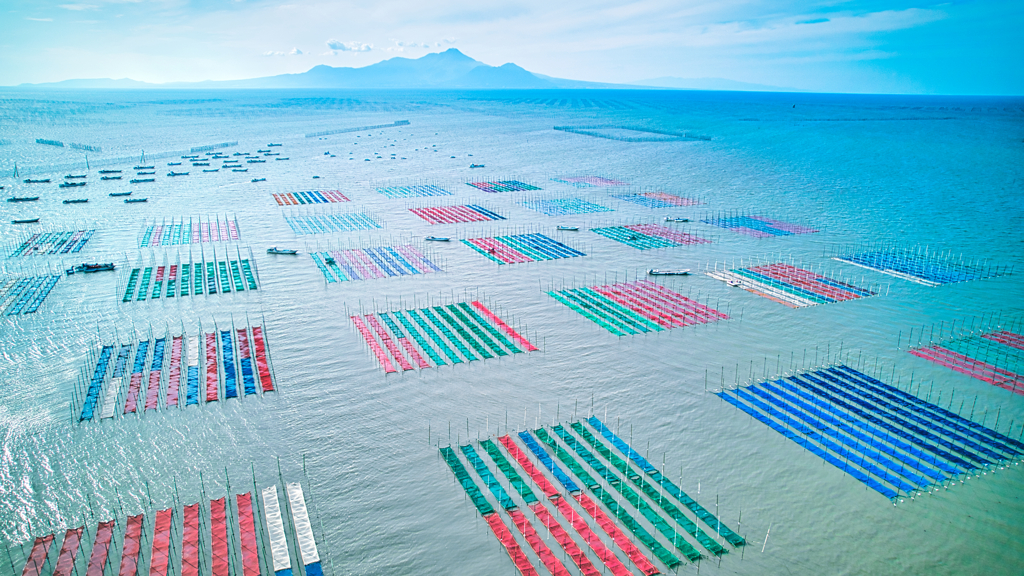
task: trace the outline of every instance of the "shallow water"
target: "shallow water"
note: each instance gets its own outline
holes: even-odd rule
[[[926,382],[934,397],[976,398],[975,419],[1016,437],[1024,432],[1024,399],[905,353],[909,330],[986,314],[1021,315],[1024,284],[1017,275],[931,288],[829,260],[824,253],[833,246],[895,240],[1020,268],[1024,254],[1024,102],[1019,99],[613,91],[416,93],[224,92],[7,92],[0,94],[0,184],[8,195],[42,195],[40,202],[1,205],[0,245],[19,243],[33,228],[8,224],[12,218],[41,217],[40,229],[96,228],[97,233],[78,257],[48,256],[3,260],[6,275],[61,269],[83,261],[116,261],[119,272],[62,278],[36,315],[2,317],[0,536],[18,567],[34,536],[126,514],[152,511],[209,497],[279,481],[301,480],[304,460],[325,569],[332,574],[512,574],[515,570],[438,455],[436,446],[595,413],[642,448],[690,493],[751,543],[699,569],[727,574],[1017,573],[1024,553],[1024,478],[1017,464],[896,506],[704,390],[841,358],[892,382]],[[75,384],[102,340],[247,318],[266,325],[278,394],[74,425],[69,404]],[[620,339],[547,297],[546,290],[643,276],[646,268],[697,268],[768,254],[840,274],[858,285],[882,285],[879,297],[793,310],[699,274],[662,282],[733,316],[730,321]],[[416,307],[478,296],[541,348],[541,352],[385,376],[347,317],[353,312]],[[190,247],[136,248],[145,221],[217,214],[238,217],[243,245],[252,246],[261,284],[256,292],[120,304],[118,289],[130,264],[169,254],[187,255]],[[310,259],[266,255],[268,245],[318,249],[416,241],[428,234],[457,237],[493,236],[514,231],[541,231],[588,253],[586,257],[498,267],[459,243],[429,245],[445,273],[327,285]],[[750,212],[816,228],[820,233],[757,240],[696,222],[682,226],[714,243],[642,252],[584,230],[593,226],[659,221],[668,214],[692,218],[719,211]],[[127,184],[139,157],[228,141],[251,153],[273,141],[290,161],[251,165],[248,173],[221,172],[166,178],[167,158],[156,159],[157,183]],[[651,209],[608,197],[622,188],[574,188],[550,179],[593,174],[703,200],[703,205],[669,210]],[[385,222],[382,230],[296,237],[283,219],[284,214],[365,211]],[[596,124],[695,132],[712,140],[630,143],[551,130],[555,126]],[[499,210],[506,221],[431,226],[408,211],[410,207],[471,203]],[[528,209],[517,202],[570,195],[614,208],[613,212],[555,218]],[[270,193],[312,189],[339,189],[352,203],[279,208]],[[392,200],[372,191],[379,184],[440,183],[454,196]],[[84,152],[33,143],[37,137],[92,145],[88,187],[58,192],[56,181],[85,169]],[[486,194],[463,182],[512,178],[539,185],[542,192]],[[409,119],[409,126],[307,139],[304,133],[387,123]],[[131,190],[150,201],[128,206],[107,193]],[[125,181],[99,182],[99,167],[124,169]],[[61,205],[65,197],[89,197],[89,204]],[[579,225],[582,232],[555,232],[558,224]],[[21,184],[28,177],[54,179],[52,184]],[[0,557],[0,575],[14,570]]]

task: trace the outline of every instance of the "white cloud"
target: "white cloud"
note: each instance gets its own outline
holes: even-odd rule
[[[93,10],[98,8],[98,6],[89,4],[63,4],[57,6],[67,10],[78,11]]]
[[[331,49],[330,53],[343,52],[368,52],[374,49],[372,44],[363,43],[352,41],[344,42],[333,39],[331,39],[326,42],[327,47]]]
[[[442,39],[442,42],[446,44],[453,44],[455,43],[457,39],[453,37],[449,37]]]
[[[50,18],[38,18],[26,17],[25,19],[30,21],[43,22],[51,22],[54,21]]]
[[[261,54],[266,57],[284,56],[285,54],[284,52],[276,51],[268,51]]]
[[[292,47],[294,48],[289,52],[289,55],[302,55],[305,53],[296,47]]]

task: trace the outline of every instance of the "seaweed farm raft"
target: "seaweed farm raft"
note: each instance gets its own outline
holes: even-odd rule
[[[368,214],[364,213],[326,213],[317,215],[291,216],[285,216],[285,221],[297,235],[323,234],[337,232],[347,232],[377,229],[384,227],[380,222]]]
[[[304,191],[284,193],[273,193],[272,195],[279,206],[338,203],[348,202],[351,200],[345,196],[338,190],[311,190],[309,191]]]
[[[936,286],[949,283],[956,283],[995,277],[1010,274],[1012,270],[1006,266],[992,266],[984,263],[956,261],[952,256],[930,252],[926,249],[909,249],[908,248],[886,247],[833,255],[834,259],[877,271],[906,280],[928,286]]]
[[[67,529],[60,541],[53,572],[57,576],[118,574],[133,575],[146,573],[156,575],[178,574],[177,565],[182,575],[217,574],[226,575],[233,566],[241,576],[258,576],[264,563],[271,563],[277,576],[295,573],[307,576],[324,576],[303,488],[297,481],[284,484],[285,507],[279,499],[280,487],[274,483],[258,491],[254,481],[241,493],[232,490],[225,496],[181,506],[179,510],[174,506],[155,511],[152,522],[146,522],[146,512],[98,522],[92,538],[88,538],[86,525]],[[53,533],[35,539],[23,561],[22,576],[40,576],[58,541]],[[116,542],[120,542],[120,553],[110,553]],[[179,531],[175,516],[182,518]],[[15,556],[8,559],[13,570]],[[152,539],[146,527],[152,525]],[[289,550],[296,551],[294,559]]]
[[[550,574],[569,574],[563,562],[571,561],[582,574],[630,575],[629,562],[645,575],[668,573],[686,561],[697,563],[702,557],[727,555],[730,547],[745,546],[745,540],[676,485],[595,416],[585,421],[517,433],[518,439],[507,435],[478,442],[479,451],[473,444],[458,446],[463,458],[450,446],[440,448],[443,459],[522,575],[539,573],[510,531],[509,523],[515,527]],[[557,547],[553,551],[534,525],[545,526]],[[494,503],[477,484],[482,481]]]
[[[428,308],[377,313],[350,317],[353,324],[364,339],[386,373],[451,365],[539,350],[535,346],[478,300]]]
[[[552,291],[547,293],[554,299],[617,336],[661,331],[679,327],[715,322],[729,319],[728,315],[683,296],[656,283],[645,280],[635,282]]]
[[[1016,331],[1000,330],[954,339],[941,344],[915,348],[907,351],[911,354],[946,367],[954,371],[1010,391],[1024,396],[1024,337],[1018,327]]]
[[[396,186],[390,186],[375,188],[376,192],[390,199],[417,197],[446,196],[454,194],[448,190],[437,185],[429,184],[424,185]]]
[[[638,224],[632,225],[590,228],[591,231],[608,238],[641,250],[674,247],[686,245],[710,243],[710,240],[691,234],[682,232],[657,224]]]
[[[429,259],[414,245],[399,245],[357,249],[335,250],[311,253],[311,257],[329,284],[330,283],[442,272],[442,268]]]
[[[736,216],[710,216],[700,221],[705,223],[724,228],[733,232],[759,238],[766,238],[778,236],[787,236],[799,234],[816,233],[818,230],[807,227],[772,219],[762,216],[744,215]]]
[[[532,210],[551,216],[576,215],[591,213],[609,212],[614,210],[612,208],[582,200],[577,198],[563,198],[559,199],[552,199],[530,200],[518,203],[521,205]]]
[[[516,192],[523,191],[540,191],[540,187],[515,180],[506,180],[502,181],[474,182],[469,182],[466,184],[488,193]]]
[[[77,253],[81,251],[94,234],[95,230],[64,231],[56,231],[33,234],[12,250],[8,257],[12,258],[39,255],[48,255]]]
[[[878,295],[876,292],[863,288],[784,263],[776,263],[744,268],[708,271],[707,275],[784,305],[795,308],[846,301]]]
[[[586,254],[539,233],[532,233],[488,238],[473,238],[460,241],[477,252],[500,265],[520,263],[585,256]]]
[[[184,245],[217,242],[232,242],[240,240],[239,227],[235,218],[217,218],[204,220],[191,217],[187,219],[183,218],[146,225],[139,237],[139,247],[150,247]]]
[[[411,212],[431,224],[465,223],[503,220],[507,218],[493,211],[477,205],[462,205],[460,206],[447,206],[416,208],[410,208]]]
[[[111,419],[133,413],[173,409],[263,394],[276,390],[270,366],[267,342],[262,326],[213,325],[208,332],[201,327],[198,334],[170,335],[122,344],[103,345],[90,372],[85,374],[75,389],[76,420],[80,422]]]
[[[693,206],[701,204],[699,200],[684,197],[663,192],[658,191],[656,192],[644,192],[633,194],[612,195],[611,197],[650,208],[669,208]]]
[[[29,277],[17,277],[0,279],[0,314],[12,316],[35,313],[61,278],[59,275],[42,275]]]
[[[146,265],[140,264],[130,270],[123,290],[119,291],[123,303],[170,298],[222,293],[256,291],[259,287],[251,253],[244,258],[239,251],[234,258],[227,256],[207,259],[201,254],[199,260],[159,265],[154,264]]]
[[[560,177],[552,178],[552,181],[568,184],[577,188],[600,187],[625,186],[627,182],[620,181],[599,176],[576,176],[574,177]]]
[[[958,476],[976,474],[990,465],[1006,462],[1024,454],[1024,444],[948,410],[844,365],[839,365],[716,393],[724,400],[891,500],[928,491],[937,486],[951,485]]]

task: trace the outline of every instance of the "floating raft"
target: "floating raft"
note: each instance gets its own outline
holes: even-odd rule
[[[84,390],[76,390],[82,398],[78,422],[94,420],[101,396],[103,400],[101,419],[115,418],[116,406],[121,406],[121,415],[145,411],[155,411],[199,404],[200,373],[206,373],[206,403],[275,391],[275,385],[269,365],[267,346],[262,326],[231,326],[203,334],[204,350],[201,354],[198,336],[180,335],[149,340],[120,346],[116,360],[112,361],[115,345],[102,346],[87,381],[83,380]],[[185,399],[182,403],[181,379],[183,359],[186,368]],[[108,379],[111,363],[115,368]],[[129,372],[129,358],[133,359]]]
[[[641,250],[671,247],[696,244],[710,243],[712,241],[695,235],[681,232],[658,224],[637,224],[637,225],[591,228],[591,231],[611,239]]]
[[[184,245],[214,242],[232,242],[240,240],[240,235],[237,219],[230,218],[221,219],[215,216],[214,220],[188,217],[188,219],[182,218],[146,225],[139,237],[139,247],[150,247]]]
[[[564,198],[560,199],[531,200],[518,203],[528,208],[551,216],[574,215],[589,213],[610,212],[614,209],[597,204],[589,202],[576,198]]]
[[[415,246],[409,245],[357,249],[337,250],[310,253],[311,258],[329,283],[441,272],[443,270],[421,253]]]
[[[840,302],[878,295],[876,292],[783,263],[775,263],[746,268],[706,272],[709,276],[742,288],[752,293],[793,308]]]
[[[929,490],[934,486],[949,482],[962,474],[970,474],[1024,455],[1024,444],[849,367],[839,365],[716,393],[724,400],[891,500]]]
[[[477,205],[461,205],[459,206],[448,206],[417,208],[410,209],[410,211],[431,224],[478,222],[502,220],[506,218],[492,211]]]
[[[513,180],[506,180],[504,181],[474,182],[468,182],[467,185],[474,187],[485,192],[492,193],[512,192],[521,191],[538,191],[542,188],[519,181]]]
[[[351,201],[338,190],[311,190],[286,193],[277,193],[271,194],[279,206],[317,204],[340,203]]]
[[[941,344],[911,349],[909,353],[949,368],[957,372],[1024,396],[1024,336],[1010,331],[1001,330],[978,335],[955,339]]]
[[[661,331],[678,327],[716,322],[729,319],[728,315],[685,297],[653,282],[643,280],[631,282],[547,292],[551,297],[612,333],[619,336]]]
[[[366,213],[331,213],[327,214],[302,216],[285,216],[285,220],[296,235],[305,235],[338,232],[346,232],[368,230],[382,228],[382,224]]]
[[[500,237],[463,239],[461,242],[491,260],[500,264],[509,264],[585,256],[586,254],[539,233],[499,236]]]
[[[94,234],[95,230],[64,231],[56,231],[33,234],[14,249],[8,257],[24,257],[36,255],[48,255],[74,253],[79,253]]]
[[[0,280],[0,314],[11,316],[35,313],[61,278],[59,275],[44,275],[40,276],[17,278],[9,278]]]
[[[428,184],[426,185],[391,186],[376,188],[376,192],[392,199],[401,198],[438,196],[449,196],[453,193],[437,185]]]
[[[510,355],[538,349],[479,301],[413,310],[397,311],[349,317],[353,324],[367,343],[386,373],[397,372],[396,363],[402,371],[414,369],[413,363],[421,369]]]
[[[747,215],[737,216],[710,216],[701,220],[702,222],[727,229],[733,232],[759,238],[765,238],[777,236],[786,236],[799,234],[816,233],[818,230],[807,227],[771,219],[763,216]]]
[[[250,253],[250,258],[242,258],[240,252],[233,258],[192,261],[185,263],[133,267],[129,272],[121,297],[121,302],[126,303],[177,297],[197,296],[208,294],[254,291],[259,289],[255,267]]]
[[[571,185],[578,188],[619,186],[628,185],[628,183],[599,176],[578,176],[574,177],[562,177],[552,178],[553,181]]]
[[[894,247],[881,248],[836,255],[834,259],[877,271],[906,280],[928,286],[956,283],[1002,276],[1010,273],[1010,268],[1006,266],[994,266],[970,262],[957,261],[946,255],[934,253],[925,250]]]
[[[613,198],[629,202],[650,208],[670,208],[692,206],[700,204],[698,200],[658,191],[659,192],[643,192],[634,194],[612,195]]]

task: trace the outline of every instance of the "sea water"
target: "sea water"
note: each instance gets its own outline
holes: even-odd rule
[[[0,476],[0,574],[19,573],[32,538],[86,523],[89,543],[97,521],[146,512],[141,570],[147,568],[154,510],[175,506],[175,538],[180,538],[180,505],[280,482],[305,480],[327,574],[515,574],[515,569],[438,454],[439,447],[596,414],[750,543],[699,569],[724,574],[1019,573],[1024,552],[1024,477],[1017,462],[942,490],[893,503],[708,392],[840,359],[932,399],[966,399],[975,420],[1018,438],[1024,425],[1024,398],[906,354],[909,334],[975,318],[1022,313],[1024,242],[1024,101],[1018,98],[926,97],[638,91],[364,92],[297,91],[4,91],[0,97],[0,182],[5,196],[42,195],[38,203],[0,203],[3,256],[35,229],[97,229],[81,254],[3,259],[4,275],[55,272],[82,262],[116,262],[118,272],[64,277],[36,314],[2,317]],[[265,324],[278,393],[77,425],[71,405],[77,383],[102,344],[231,323]],[[498,359],[385,376],[348,319],[351,314],[482,299],[542,350]],[[238,218],[243,246],[252,247],[261,284],[258,291],[121,304],[124,275],[136,262],[189,252],[189,247],[137,248],[146,222],[220,215]],[[586,257],[500,267],[457,242],[429,245],[445,273],[327,285],[310,258],[267,255],[268,246],[318,249],[418,242],[425,236],[492,236],[537,230],[586,252]],[[618,338],[554,301],[547,290],[641,278],[651,268],[693,268],[694,275],[662,279],[663,285],[730,314],[728,322]],[[860,286],[880,286],[879,297],[791,310],[696,272],[765,255],[842,275]],[[829,260],[831,246],[891,241],[1017,267],[1014,275],[931,288]],[[721,212],[758,214],[818,229],[818,233],[759,240],[695,222],[684,228],[714,243],[642,252],[586,231],[587,227],[659,221]],[[224,153],[273,148],[290,160],[242,165],[250,171],[206,173],[167,153],[236,140]],[[283,216],[334,210],[370,212],[385,224],[381,230],[296,237]],[[474,203],[499,210],[507,221],[431,226],[408,211],[410,207]],[[553,130],[554,126],[603,126],[698,134],[707,140],[625,142]],[[613,208],[613,212],[550,218],[518,202],[572,196]],[[699,206],[655,210],[609,197],[644,188],[703,200]],[[336,188],[352,203],[279,208],[271,193]],[[453,196],[391,200],[373,190],[378,185],[443,185]],[[465,182],[513,178],[540,186],[542,192],[485,194]],[[575,188],[551,179],[590,175],[628,182],[629,188]],[[132,168],[142,161],[156,166],[156,183],[131,185]],[[409,125],[315,137],[307,133],[392,123],[408,119]],[[90,167],[87,187],[58,191],[63,175],[84,173]],[[100,147],[100,153],[36,143],[38,138]],[[107,194],[130,190],[149,201],[131,206]],[[123,180],[100,182],[98,168],[123,169]],[[121,526],[113,546],[111,574],[120,554]],[[11,225],[11,219],[41,217],[37,225]],[[25,177],[51,178],[51,184],[22,184]],[[167,178],[170,169],[191,171],[188,177]],[[556,232],[556,225],[580,226],[581,232]],[[89,204],[63,205],[61,199],[81,197]]]

